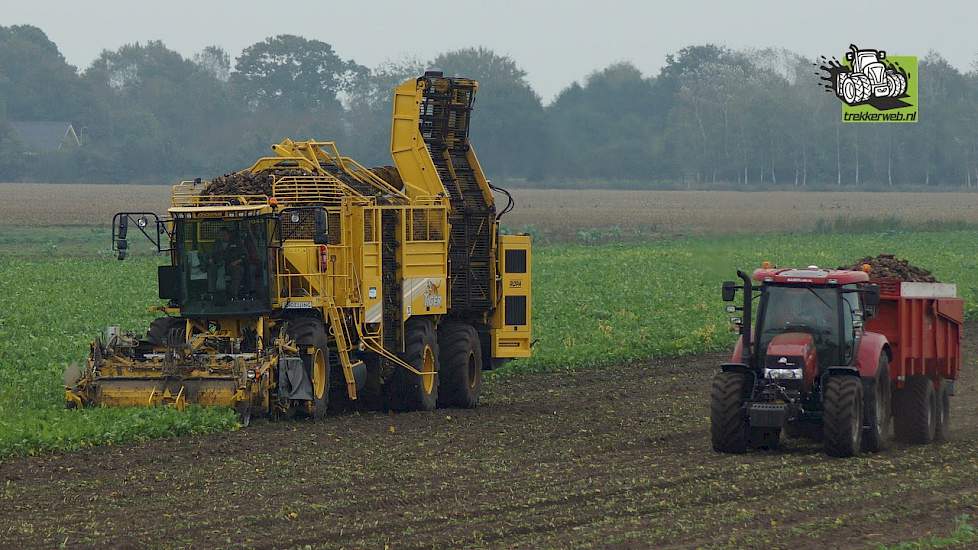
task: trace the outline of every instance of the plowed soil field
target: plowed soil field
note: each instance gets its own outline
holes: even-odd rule
[[[779,452],[759,451],[737,456],[716,454],[709,448],[707,395],[718,355],[656,360],[604,369],[499,377],[488,382],[481,408],[404,414],[352,413],[321,421],[265,422],[236,432],[12,460],[0,464],[0,544],[9,547],[347,547],[351,548],[512,547],[772,547],[809,548],[868,547],[952,531],[957,517],[978,511],[978,379],[975,375],[975,340],[966,343],[967,364],[953,400],[951,440],[931,446],[894,446],[878,454],[843,460],[827,458],[815,442],[787,439]]]

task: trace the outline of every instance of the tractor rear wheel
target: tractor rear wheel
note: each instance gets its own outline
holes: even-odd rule
[[[871,452],[878,452],[884,448],[890,432],[892,413],[891,398],[892,396],[887,357],[884,353],[879,359],[877,372],[875,378],[862,378],[864,402],[864,419],[867,427],[863,435],[863,450]]]
[[[405,351],[401,358],[420,373],[431,373],[429,374],[419,374],[412,372],[401,366],[395,366],[391,378],[384,384],[389,408],[401,411],[434,410],[437,404],[438,392],[439,349],[435,330],[431,320],[414,318],[409,320],[405,327]]]
[[[439,384],[438,405],[444,407],[455,406],[463,408],[474,408],[478,405],[481,389],[482,373],[482,351],[479,337],[474,327],[466,323],[446,322],[438,326],[439,344]]]
[[[744,373],[736,372],[720,372],[715,375],[712,386],[711,395],[711,440],[714,451],[725,453],[744,453],[747,449],[749,437],[749,429],[743,408],[747,386],[747,377]]]
[[[309,404],[309,414],[315,419],[322,419],[327,415],[330,390],[330,368],[328,342],[325,327],[322,320],[314,317],[293,319],[288,322],[287,333],[296,343],[301,358],[312,387],[313,400]]]
[[[908,378],[903,389],[898,392],[897,397],[894,401],[894,424],[896,435],[901,441],[917,444],[925,444],[933,441],[937,432],[938,418],[938,400],[934,385],[930,378],[922,375],[916,375]]]
[[[827,454],[836,457],[848,457],[856,455],[860,451],[863,428],[863,388],[861,380],[857,376],[837,375],[828,377],[825,387],[823,402],[823,421],[824,447]]]
[[[937,393],[937,404],[939,408],[937,418],[936,441],[946,441],[949,435],[951,422],[950,413],[950,385],[946,380],[942,379]]]

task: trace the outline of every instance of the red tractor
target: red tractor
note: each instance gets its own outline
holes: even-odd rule
[[[730,362],[723,364],[714,379],[711,396],[711,434],[714,451],[739,454],[751,447],[776,448],[783,430],[787,436],[809,436],[823,440],[825,450],[830,456],[846,457],[883,448],[893,425],[897,438],[914,443],[928,443],[946,435],[949,425],[949,399],[961,363],[960,344],[964,302],[956,296],[955,285],[906,282],[887,279],[870,280],[869,271],[829,270],[811,266],[805,269],[782,269],[766,267],[755,271],[752,278],[738,270],[742,284],[723,283],[723,300],[733,302],[739,289],[743,294],[743,304],[727,306],[728,313],[742,312],[742,317],[731,318],[741,333]],[[757,322],[752,326],[752,309],[757,298]]]

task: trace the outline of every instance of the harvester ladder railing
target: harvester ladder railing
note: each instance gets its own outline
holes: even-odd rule
[[[337,352],[344,374],[344,378],[346,382],[348,395],[351,400],[357,399],[357,391],[355,379],[353,373],[353,368],[361,363],[359,361],[355,364],[351,361],[349,353],[351,349],[350,343],[342,313],[331,297],[327,297],[325,309],[329,320],[330,330],[336,343]]]

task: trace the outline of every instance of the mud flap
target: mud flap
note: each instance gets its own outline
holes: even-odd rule
[[[749,416],[749,420],[751,428],[781,428],[784,424],[787,413],[786,405],[782,403],[751,403],[748,410]]]
[[[294,400],[313,400],[311,380],[305,370],[302,359],[298,357],[280,357],[278,361],[278,394],[280,398]]]

